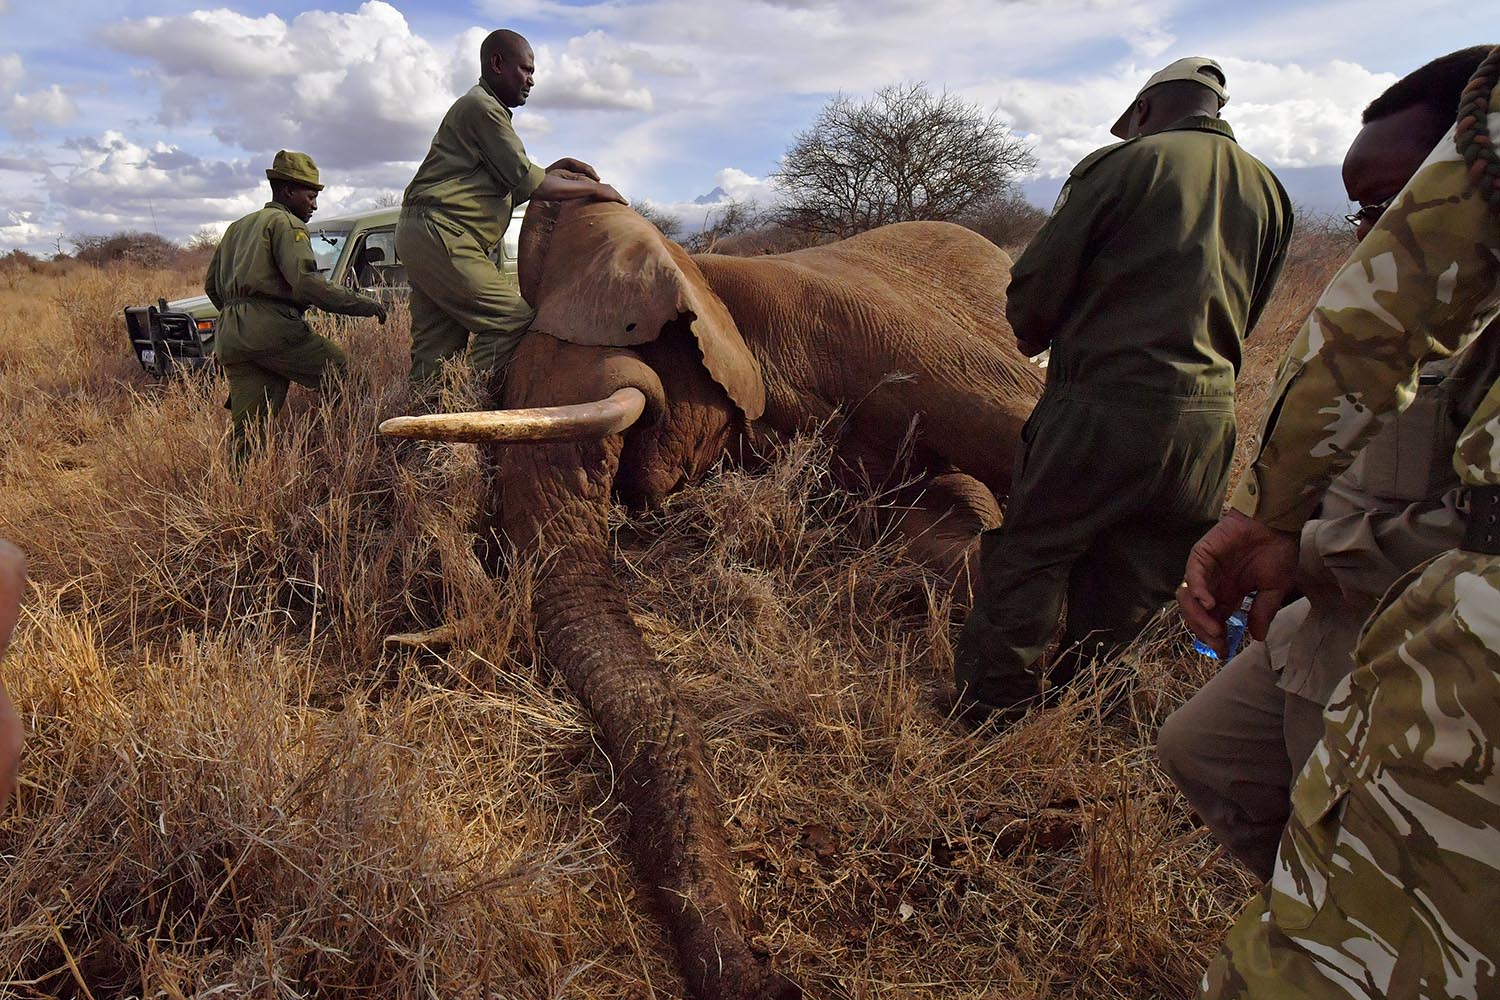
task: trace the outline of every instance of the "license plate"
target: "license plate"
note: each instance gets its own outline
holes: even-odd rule
[[[155,353],[153,349],[143,349],[140,353],[140,358],[143,365],[150,366],[155,364]]]

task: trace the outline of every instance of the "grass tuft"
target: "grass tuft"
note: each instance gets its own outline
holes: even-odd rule
[[[378,995],[384,997],[627,998],[680,996],[672,959],[621,856],[623,821],[588,721],[539,661],[531,632],[528,566],[492,579],[473,554],[483,473],[473,448],[378,441],[375,425],[410,406],[403,384],[407,320],[319,323],[352,351],[352,378],[336,408],[297,388],[265,451],[234,478],[225,464],[222,382],[151,383],[134,369],[119,312],[125,305],[193,291],[197,274],[121,268],[12,276],[0,291],[0,532],[28,550],[36,587],[5,674],[29,733],[16,809],[0,822],[0,991],[19,997]],[[1169,616],[1117,668],[1084,676],[1055,709],[1004,732],[966,733],[937,709],[951,673],[953,607],[873,524],[881,502],[835,489],[824,442],[805,437],[787,444],[760,475],[726,469],[649,514],[612,513],[613,549],[637,621],[703,722],[757,939],[817,997],[1154,997],[1187,994],[1251,884],[1195,825],[1153,760],[1155,728],[1207,675]],[[1300,315],[1330,275],[1339,255],[1305,235],[1246,362],[1245,410],[1256,406]],[[443,404],[465,409],[479,394],[456,373]],[[427,633],[426,646],[385,642],[394,633]]]

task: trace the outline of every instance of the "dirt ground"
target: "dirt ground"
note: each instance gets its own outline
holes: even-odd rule
[[[120,269],[0,273],[0,532],[29,551],[35,588],[5,675],[29,730],[17,805],[0,823],[0,989],[8,996],[662,998],[681,995],[671,959],[622,858],[622,818],[587,720],[538,658],[530,633],[527,567],[493,580],[474,561],[470,529],[482,479],[474,448],[379,442],[375,425],[403,408],[407,319],[322,324],[352,350],[354,382],[337,410],[296,389],[271,449],[236,482],[224,465],[223,383],[146,380],[129,354],[120,308],[196,290],[197,272]],[[933,708],[951,666],[952,608],[874,527],[878,502],[835,490],[818,440],[796,441],[764,475],[725,470],[648,517],[615,512],[613,541],[638,623],[703,721],[749,908],[762,918],[761,941],[815,998],[1155,998],[1187,995],[1252,884],[1197,827],[1153,760],[1158,723],[1208,675],[1169,618],[1111,675],[1085,677],[1065,704],[993,739],[967,736]],[[1247,352],[1240,426],[1249,432],[1285,343],[1348,246],[1335,233],[1303,234],[1278,295]],[[455,639],[436,653],[391,646],[383,637],[449,624]]]

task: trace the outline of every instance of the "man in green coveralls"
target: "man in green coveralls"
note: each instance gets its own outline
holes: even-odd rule
[[[1500,530],[1500,387],[1493,385],[1457,439],[1453,467],[1468,490],[1467,531],[1460,545],[1414,569],[1389,589],[1359,638],[1353,672],[1334,692],[1324,717],[1324,735],[1292,789],[1292,809],[1268,887],[1248,904],[1203,981],[1204,997],[1278,1000],[1493,997],[1500,985],[1500,939],[1493,912],[1500,883]],[[1299,533],[1329,482],[1388,418],[1411,402],[1421,363],[1468,349],[1500,310],[1500,54],[1495,49],[1467,88],[1454,125],[1324,292],[1285,359],[1268,406],[1260,453],[1235,492],[1231,510],[1193,549],[1178,599],[1185,618],[1200,638],[1222,649],[1225,618],[1247,592],[1258,591],[1248,624],[1260,638],[1296,577]]]
[[[306,224],[317,207],[317,196],[322,187],[315,164],[307,154],[281,150],[266,173],[274,196],[263,208],[231,224],[214,251],[205,279],[205,292],[220,312],[213,351],[229,378],[233,452],[237,462],[246,456],[249,430],[281,410],[291,381],[315,389],[324,376],[341,376],[347,355],[334,342],[312,332],[302,318],[308,306],[346,315],[386,317],[386,306],[326,281],[319,272]]]
[[[545,169],[530,161],[512,125],[512,109],[525,103],[533,82],[535,59],[529,42],[514,31],[498,30],[486,37],[480,48],[481,81],[451,106],[433,138],[429,152],[405,192],[396,237],[397,252],[406,267],[411,286],[412,382],[421,384],[439,372],[443,362],[462,353],[474,333],[468,361],[480,373],[502,372],[535,314],[522,297],[514,279],[498,271],[490,255],[503,236],[515,205],[535,197],[550,200],[587,199],[626,202],[613,188],[601,182],[591,166],[568,157]]]
[[[1291,202],[1270,170],[1240,148],[1218,112],[1227,99],[1224,74],[1215,61],[1197,57],[1178,60],[1151,77],[1111,131],[1126,141],[1096,151],[1074,168],[1049,220],[1014,267],[1006,311],[1022,351],[1032,357],[1051,347],[1046,389],[1024,429],[1003,525],[982,537],[980,594],[960,636],[954,660],[958,707],[968,720],[1023,712],[1041,693],[1037,665],[1068,602],[1063,652],[1049,674],[1054,684],[1068,681],[1080,660],[1097,657],[1134,638],[1149,618],[1171,600],[1187,550],[1220,513],[1234,447],[1233,389],[1245,334],[1253,327],[1279,274],[1292,228]]]

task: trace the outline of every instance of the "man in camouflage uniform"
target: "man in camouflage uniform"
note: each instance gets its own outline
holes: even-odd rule
[[[1423,366],[1414,402],[1372,439],[1352,466],[1330,484],[1316,516],[1301,529],[1298,586],[1305,597],[1279,611],[1262,642],[1252,642],[1163,724],[1158,740],[1160,763],[1217,838],[1263,881],[1269,881],[1277,848],[1290,808],[1290,786],[1323,733],[1323,712],[1334,690],[1353,667],[1353,652],[1362,626],[1387,588],[1409,569],[1459,544],[1467,521],[1460,508],[1467,497],[1450,460],[1458,434],[1500,371],[1500,324],[1493,324],[1474,349]],[[1363,206],[1349,219],[1362,239],[1450,125],[1461,92],[1489,50],[1477,46],[1437,59],[1392,85],[1364,111],[1361,130],[1344,161],[1343,176],[1349,198]]]
[[[1210,998],[1490,997],[1500,988],[1500,938],[1492,911],[1500,884],[1500,446],[1500,390],[1493,385],[1459,437],[1453,464],[1469,491],[1468,528],[1462,545],[1414,569],[1387,592],[1359,640],[1353,672],[1335,692],[1325,716],[1325,734],[1292,790],[1292,810],[1269,887],[1248,905],[1204,979],[1203,995]],[[1442,140],[1327,289],[1283,362],[1257,460],[1236,492],[1230,513],[1194,547],[1178,602],[1186,619],[1203,640],[1222,647],[1225,617],[1251,589],[1260,591],[1251,613],[1251,633],[1260,636],[1295,576],[1298,534],[1329,481],[1389,415],[1409,404],[1421,362],[1467,348],[1500,309],[1500,166],[1489,140],[1474,142],[1476,127],[1500,137],[1500,52],[1495,51],[1467,90],[1458,126]]]
[[[311,305],[332,313],[387,318],[385,305],[330,283],[320,274],[306,224],[317,207],[317,196],[322,187],[315,164],[307,154],[281,150],[266,173],[274,196],[263,208],[231,224],[216,247],[205,276],[205,293],[220,311],[213,352],[229,378],[233,455],[238,462],[247,454],[249,431],[280,411],[291,382],[317,389],[324,376],[341,376],[347,356],[336,344],[310,330],[302,314]]]
[[[962,631],[954,659],[959,707],[966,719],[1022,712],[1042,690],[1035,670],[1067,600],[1064,653],[1050,671],[1054,684],[1067,681],[1079,660],[1103,655],[1134,637],[1149,618],[1170,602],[1184,557],[1221,509],[1234,447],[1233,389],[1243,338],[1263,309],[1281,267],[1292,226],[1291,202],[1269,169],[1240,148],[1218,112],[1227,97],[1223,72],[1211,59],[1179,59],[1151,78],[1113,130],[1127,141],[1096,151],[1075,167],[1048,222],[1015,265],[1006,310],[1022,351],[1032,356],[1051,346],[1046,389],[1024,429],[1003,525],[982,538],[980,595]]]
[[[588,164],[567,157],[545,169],[530,161],[512,124],[512,109],[525,103],[532,85],[536,62],[529,42],[514,31],[493,31],[480,46],[481,81],[451,106],[434,136],[430,149],[405,192],[395,242],[411,284],[412,383],[424,383],[438,373],[443,362],[462,353],[474,333],[468,361],[478,373],[501,372],[535,315],[522,297],[515,279],[499,271],[490,256],[508,227],[514,206],[535,197],[549,200],[588,199],[625,202]]]

